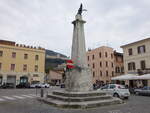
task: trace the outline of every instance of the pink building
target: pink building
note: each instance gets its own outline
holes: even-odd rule
[[[117,65],[118,67],[118,64],[115,63],[118,62],[117,60],[116,62],[116,56],[118,56],[117,54],[113,54],[117,52],[114,52],[113,48],[105,46],[103,46],[92,50],[89,50],[87,53],[88,66],[92,69],[93,79],[93,83],[110,83],[111,81],[111,77],[112,77],[116,76],[116,72],[115,73],[116,67]],[[123,59],[122,61],[122,67],[123,65]],[[119,74],[117,74],[117,75],[121,75]],[[120,62],[120,59],[119,61]],[[120,66],[120,63],[119,65]]]

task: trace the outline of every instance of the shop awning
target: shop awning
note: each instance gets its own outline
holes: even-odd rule
[[[137,74],[125,74],[123,75],[118,76],[116,77],[112,77],[111,80],[138,80],[139,75],[138,77]]]
[[[139,78],[137,79],[142,80],[150,80],[150,74],[145,74],[137,77]]]

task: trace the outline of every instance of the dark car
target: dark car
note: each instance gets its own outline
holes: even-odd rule
[[[5,88],[3,89],[8,88],[14,88],[15,87],[14,83],[3,83],[5,84],[1,85],[1,88]]]
[[[137,95],[150,96],[150,87],[146,86],[144,87],[139,89],[135,89],[134,91],[136,95]]]
[[[21,83],[17,85],[16,88],[30,88],[30,84],[28,83]]]
[[[65,88],[65,84],[61,84],[60,86],[61,88]]]

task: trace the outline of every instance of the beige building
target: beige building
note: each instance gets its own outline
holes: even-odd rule
[[[88,66],[92,69],[93,79],[93,83],[110,83],[111,81],[111,77],[112,77],[122,74],[123,70],[123,60],[119,60],[122,58],[121,52],[120,54],[116,52],[114,52],[113,48],[105,46],[103,46],[92,50],[90,50],[87,52]],[[117,75],[116,72],[116,67],[118,67],[120,71],[117,70]]]
[[[129,73],[133,74],[137,74],[141,75],[146,73],[150,73],[150,38],[146,38],[148,39],[145,39],[138,41],[128,44],[121,46],[123,48],[124,60],[124,66],[125,74]],[[145,80],[147,81],[143,81],[143,85],[149,85],[150,87],[150,79],[149,81]],[[133,85],[135,84],[132,82],[130,82],[131,87]]]
[[[57,67],[52,70],[49,70],[49,72],[47,76],[47,82],[53,85],[57,85],[55,84],[59,85],[65,82],[65,77],[66,63],[64,63],[57,66]]]
[[[0,84],[7,83],[12,83],[15,85],[20,83],[21,82],[29,82],[31,83],[42,82],[44,81],[45,61],[45,50],[42,48],[38,48],[30,46],[21,45],[17,44],[14,42],[10,41],[0,40]]]
[[[60,85],[62,83],[63,77],[63,72],[59,70],[50,70],[48,76],[48,81],[46,81],[52,85]]]

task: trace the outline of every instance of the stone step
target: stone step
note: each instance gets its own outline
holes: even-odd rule
[[[95,96],[99,96],[106,95],[106,93],[101,91],[97,91],[83,92],[73,92],[59,91],[53,91],[53,95],[57,95],[69,97],[84,97]]]
[[[76,109],[83,108],[81,109],[89,108],[93,108],[103,106],[109,105],[120,104],[124,102],[122,101],[118,98],[115,98],[104,100],[88,101],[86,102],[66,102],[58,100],[57,100],[50,98],[44,98],[46,99],[41,99],[42,101],[48,104],[52,105],[56,107],[65,108],[72,108]]]
[[[47,98],[50,98],[63,101],[66,102],[78,102],[89,101],[102,100],[106,99],[110,99],[113,97],[110,95],[106,95],[96,96],[82,97],[69,97],[58,95],[49,94],[48,93]]]

